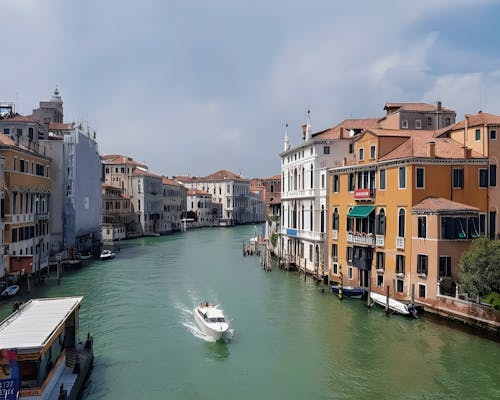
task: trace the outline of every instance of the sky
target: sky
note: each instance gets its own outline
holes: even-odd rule
[[[321,131],[349,118],[380,117],[386,102],[442,102],[445,107],[455,110],[459,121],[467,113],[487,112],[500,115],[500,41],[498,33],[500,2],[489,0],[350,1],[314,0],[140,0],[0,0],[0,28],[3,33],[0,61],[0,101],[14,101],[18,112],[27,116],[58,87],[63,100],[66,122],[87,121],[96,130],[100,154],[124,154],[147,164],[152,172],[169,176],[178,175],[204,176],[223,168],[248,177],[269,177],[280,173],[280,160],[286,123],[291,145],[301,141],[301,127],[310,109],[312,132]]]

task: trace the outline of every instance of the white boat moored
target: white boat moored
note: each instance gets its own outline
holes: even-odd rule
[[[397,312],[404,315],[409,315],[416,316],[416,309],[406,304],[391,298],[389,298],[389,307],[392,311]],[[383,295],[372,292],[370,292],[370,298],[376,303],[384,307],[387,305],[387,296]]]
[[[229,325],[224,316],[223,310],[219,309],[217,305],[210,304],[207,302],[203,302],[194,309],[194,317],[197,324],[202,332],[216,341],[222,339],[225,334],[229,329]]]
[[[0,296],[5,297],[10,297],[16,295],[19,290],[19,286],[17,285],[13,285],[9,286],[0,293]]]
[[[101,261],[102,260],[106,260],[113,259],[115,257],[115,253],[110,250],[103,250],[100,256]]]

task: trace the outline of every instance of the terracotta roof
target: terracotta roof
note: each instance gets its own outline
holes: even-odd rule
[[[468,124],[467,122],[468,127],[491,124],[494,125],[500,125],[500,116],[492,114],[481,112],[481,113],[470,115],[468,117]],[[455,124],[452,128],[453,130],[462,129],[465,127],[465,119]]]
[[[174,180],[175,179],[181,182],[190,182],[194,181],[198,179],[197,177],[183,176],[174,176]]]
[[[397,129],[391,129],[375,128],[373,129],[369,129],[365,132],[369,133],[368,132],[380,137],[409,137],[413,135],[426,134],[430,131],[417,130]],[[433,133],[433,131],[429,132]]]
[[[220,170],[216,172],[201,179],[206,180],[227,180],[246,179],[242,176],[227,170]]]
[[[205,195],[210,195],[211,197],[210,193],[207,192],[199,189],[188,189],[187,194],[188,196]]]
[[[101,158],[102,159],[104,164],[130,164],[147,168],[147,165],[141,163],[134,160],[130,157],[116,154],[109,154],[105,155],[102,155]]]
[[[174,178],[179,181],[184,182],[208,182],[212,181],[233,180],[249,180],[240,175],[239,175],[227,170],[220,170],[212,174],[204,177],[176,176]]]
[[[25,116],[17,114],[13,116],[5,118],[4,121],[15,122],[38,122],[36,121],[35,121],[32,115],[26,116]]]
[[[70,130],[73,128],[73,124],[65,123],[50,123],[49,126],[49,130]]]
[[[0,144],[3,145],[10,145],[14,146],[16,145],[15,141],[10,138],[10,136],[2,134],[0,134]]]
[[[163,177],[163,179],[162,183],[165,185],[167,185],[179,187],[183,187],[185,186],[175,180],[167,178],[168,177]]]
[[[359,131],[364,131],[368,129],[375,128],[377,127],[378,118],[364,118],[362,119],[346,119],[340,123],[333,127],[319,132],[313,133],[311,137],[322,139],[337,139],[347,137],[350,130]]]
[[[428,142],[435,142],[434,158],[449,159],[464,159],[464,149],[462,144],[450,138],[437,138],[433,137],[433,131],[429,132],[422,132],[418,135],[411,136],[402,144],[395,149],[379,159],[379,161],[384,161],[396,159],[415,157],[421,157],[428,158]],[[476,151],[471,151],[471,156],[466,158],[486,158]]]
[[[428,197],[413,207],[411,211],[439,211],[443,212],[450,211],[479,211],[479,209],[468,205],[456,202],[446,199],[442,198]]]
[[[437,111],[438,109],[437,104],[419,103],[405,103],[393,102],[389,102],[384,105],[384,110],[397,109],[393,111],[405,110],[410,111]],[[452,111],[443,107],[442,107],[441,108],[442,111]]]
[[[132,174],[135,176],[147,176],[159,178],[162,178],[162,176],[149,172],[149,171],[133,167]]]

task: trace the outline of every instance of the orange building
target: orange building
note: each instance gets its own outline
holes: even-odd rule
[[[48,266],[48,261],[50,244],[49,219],[49,201],[51,182],[49,172],[50,159],[38,154],[22,146],[18,146],[9,136],[0,135],[0,155],[4,160],[4,166],[5,186],[1,214],[5,232],[4,234],[5,246],[4,266],[7,273],[13,273],[24,272],[28,273],[40,271]]]
[[[484,216],[487,210],[488,191],[480,188],[480,171],[488,166],[488,160],[479,153],[450,138],[437,136],[443,131],[433,131],[398,129],[369,129],[354,139],[355,162],[328,170],[328,214],[331,218],[328,234],[328,261],[331,280],[355,287],[362,287],[385,295],[388,285],[391,297],[401,300],[410,300],[415,283],[427,286],[428,290],[420,292],[423,296],[422,301],[436,292],[429,289],[437,287],[439,275],[428,271],[439,271],[440,257],[443,246],[432,243],[435,248],[431,254],[426,253],[431,237],[422,245],[418,231],[420,223],[428,218],[425,212],[431,212],[424,207],[431,201],[434,208],[425,229],[432,228],[432,241],[440,240],[454,246],[458,243],[459,253],[468,246],[473,237],[484,232]],[[443,231],[442,221],[436,219],[440,214],[458,219],[466,224],[461,231],[458,225]],[[457,280],[458,252],[454,252],[449,260],[450,266],[450,280]],[[417,273],[417,259],[423,263],[427,261],[427,273]],[[471,214],[473,221],[459,219]]]
[[[497,239],[499,231],[500,188],[497,182],[497,173],[500,157],[500,141],[499,137],[500,131],[500,116],[487,113],[479,112],[478,114],[470,115],[466,115],[465,119],[443,131],[440,135],[442,137],[450,137],[477,152],[488,158],[488,165],[482,168],[479,178],[479,184],[482,190],[488,190],[487,207],[487,215],[480,217],[485,219],[486,232],[490,239]]]

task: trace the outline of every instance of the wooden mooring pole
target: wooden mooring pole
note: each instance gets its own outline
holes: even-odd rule
[[[386,303],[385,310],[386,314],[389,314],[389,297],[390,287],[391,286],[387,285],[386,292]]]

